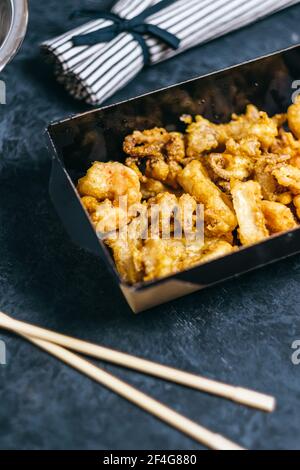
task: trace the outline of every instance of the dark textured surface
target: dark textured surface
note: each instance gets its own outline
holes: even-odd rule
[[[132,314],[99,261],[70,243],[49,201],[48,188],[49,161],[42,134],[47,122],[87,108],[71,100],[56,83],[38,56],[38,43],[64,30],[69,26],[65,19],[72,8],[92,3],[75,0],[49,0],[45,3],[38,0],[31,0],[29,31],[21,52],[3,74],[8,89],[8,105],[0,107],[0,165],[1,173],[0,196],[0,281],[0,306],[4,311],[31,322],[222,380],[272,393],[278,398],[278,408],[274,414],[268,415],[241,407],[222,400],[109,366],[105,367],[199,422],[250,448],[300,448],[300,368],[291,364],[291,342],[300,337],[299,304],[300,260],[298,256],[136,316]],[[0,337],[7,345],[7,366],[0,366],[0,449],[175,449],[196,449],[200,446],[16,337],[1,332]],[[300,6],[296,6],[248,28],[188,52],[178,58],[145,71],[111,101],[116,101],[276,50],[299,42]],[[99,2],[106,6],[112,2]]]

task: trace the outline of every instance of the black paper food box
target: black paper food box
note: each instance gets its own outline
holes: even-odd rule
[[[57,211],[72,240],[81,247],[90,251],[100,257],[99,262],[104,262],[126,298],[133,311],[138,312],[178,297],[197,291],[213,284],[294,254],[300,251],[300,228],[271,237],[260,243],[247,247],[226,256],[165,278],[132,286],[123,282],[116,269],[111,255],[108,249],[98,238],[86,212],[81,203],[75,187],[78,178],[82,176],[94,161],[124,160],[125,156],[122,149],[123,138],[137,128],[141,130],[157,126],[165,127],[169,130],[181,129],[182,124],[178,118],[183,114],[202,114],[207,118],[216,122],[225,122],[230,119],[232,113],[242,113],[248,103],[252,103],[271,114],[285,112],[300,83],[300,45],[295,47],[227,69],[182,83],[121,103],[95,110],[51,124],[47,130],[48,144],[52,159],[52,170],[50,180],[50,195]]]

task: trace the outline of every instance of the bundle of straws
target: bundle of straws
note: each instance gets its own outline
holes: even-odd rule
[[[195,46],[242,27],[279,10],[298,3],[298,0],[209,0],[117,0],[110,13],[99,10],[79,10],[70,15],[73,22],[75,17],[89,17],[91,20],[54,39],[44,42],[41,47],[49,59],[54,62],[57,79],[62,83],[72,96],[93,105],[99,105],[128,83],[146,66],[156,64]]]
[[[247,389],[226,384],[137,357],[101,346],[70,337],[26,323],[16,320],[0,312],[0,328],[16,333],[50,354],[131,402],[173,427],[209,448],[216,450],[243,450],[243,448],[228,439],[205,428],[137,389],[77,355],[73,351],[117,365],[163,379],[201,391],[219,396],[238,403],[272,413],[275,407],[275,399],[271,396]]]

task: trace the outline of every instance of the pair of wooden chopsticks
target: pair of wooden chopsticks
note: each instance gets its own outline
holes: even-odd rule
[[[0,312],[0,327],[20,335],[32,343],[44,350],[123,397],[206,446],[216,450],[243,450],[240,446],[218,434],[212,432],[180,414],[170,408],[110,374],[70,351],[73,350],[98,359],[154,376],[209,393],[232,400],[232,401],[270,412],[275,409],[275,399],[271,396],[243,388],[229,385],[189,373],[110,349],[67,336],[26,323],[16,320]]]

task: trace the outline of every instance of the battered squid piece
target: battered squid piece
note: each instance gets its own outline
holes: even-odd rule
[[[261,189],[259,183],[251,180],[244,182],[233,180],[231,183],[231,191],[233,199],[233,203],[238,222],[239,227],[238,231],[240,240],[243,245],[246,245],[256,243],[266,238],[269,234],[265,224],[264,215],[262,209],[262,198]]]
[[[85,196],[80,200],[88,212],[97,232],[99,235],[108,232],[114,231],[127,225],[131,219],[126,211],[122,207],[114,206],[111,201],[107,199],[99,203],[96,198],[89,196]]]
[[[212,260],[226,255],[236,250],[236,248],[231,245],[228,241],[221,239],[215,238],[209,239],[209,238],[205,240],[205,242],[204,246],[199,262],[204,263]]]
[[[140,183],[137,175],[133,170],[118,162],[94,162],[91,168],[87,172],[85,176],[79,180],[77,188],[80,195],[83,196],[91,196],[100,201],[107,199],[118,202],[120,196],[127,196],[127,200],[128,206],[141,201]]]
[[[229,181],[233,178],[236,179],[243,180],[251,176],[254,169],[254,163],[252,159],[246,156],[232,155],[225,153],[211,153],[206,159],[206,160],[215,174],[217,176],[225,180]]]
[[[277,233],[283,231],[289,230],[295,228],[297,225],[291,210],[284,205],[277,202],[267,201],[262,201],[262,209],[265,219],[267,228],[269,229],[270,233]]]
[[[185,144],[185,139],[184,135],[178,132],[170,132],[169,135],[169,140],[167,144],[166,145],[166,151],[169,163],[171,161],[173,161],[180,162],[184,160],[186,155]]]
[[[278,133],[277,122],[268,116],[266,112],[260,111],[253,105],[248,105],[246,109],[246,113],[242,115],[232,114],[232,120],[228,123],[219,125],[219,142],[225,142],[231,138],[238,140],[251,137],[258,140],[264,150],[268,150],[273,143]]]
[[[164,159],[152,157],[147,160],[146,165],[145,173],[147,177],[158,180],[166,184],[174,189],[178,189],[179,187],[177,180],[177,176],[179,172],[183,168],[175,161],[170,161],[168,164]]]
[[[260,185],[262,193],[264,199],[272,201],[277,201],[278,197],[278,193],[280,194],[284,188],[280,186],[278,182],[272,172],[276,168],[279,163],[286,163],[289,159],[289,155],[265,154],[258,158],[255,164],[254,178]]]
[[[272,174],[276,179],[281,186],[286,187],[294,194],[296,195],[300,194],[300,169],[295,167],[291,165],[278,165],[272,172]]]
[[[142,266],[140,262],[140,251],[142,248],[142,240],[133,240],[121,237],[116,239],[106,239],[105,242],[112,251],[117,270],[124,281],[133,284],[140,282],[143,278],[143,273]]]
[[[145,272],[144,281],[154,280],[153,279],[167,276],[180,271],[198,263],[201,255],[201,251],[203,247],[203,241],[201,240],[190,242],[185,239],[176,239],[150,239],[146,240],[142,252],[142,258]]]
[[[233,155],[237,155],[247,157],[259,157],[261,154],[260,144],[259,140],[255,137],[250,136],[237,141],[231,138],[226,142],[226,153]]]
[[[177,219],[183,235],[188,239],[193,239],[194,236],[199,238],[204,234],[197,232],[202,228],[199,223],[203,223],[202,214],[197,211],[197,203],[193,197],[188,194],[184,194],[178,198],[178,207],[179,209]],[[201,220],[197,220],[198,216]]]
[[[268,150],[273,143],[278,133],[278,118],[271,118],[264,112],[258,110],[254,105],[248,105],[245,114],[241,115],[233,114],[231,122],[224,124],[215,124],[211,122],[199,115],[195,117],[195,121],[188,125],[187,130],[187,157],[192,158],[199,158],[205,152],[211,151],[221,145],[226,145],[229,139],[240,141],[243,139],[249,139],[258,141],[263,150]],[[250,151],[256,151],[256,147]],[[185,122],[189,122],[184,118]]]
[[[152,178],[146,178],[145,182],[141,183],[141,190],[143,199],[147,200],[154,197],[160,193],[167,192],[171,190],[171,188],[169,188],[164,184],[163,183]]]
[[[296,99],[295,103],[291,105],[288,109],[287,115],[289,128],[298,139],[300,139],[300,97],[299,95]]]
[[[190,123],[186,129],[187,137],[187,149],[186,153],[188,158],[194,158],[196,159],[202,156],[203,153],[210,151],[219,146],[218,137],[217,126],[198,114],[195,118],[195,122]]]
[[[300,141],[295,139],[295,138],[291,132],[287,132],[280,128],[278,137],[275,141],[271,148],[271,152],[280,155],[290,155],[290,164],[299,168],[300,168]]]
[[[180,237],[184,235],[192,237],[193,234],[194,238],[197,236],[196,230],[197,204],[194,198],[187,194],[177,197],[173,194],[166,192],[164,192],[149,200],[148,201],[149,216],[151,218],[151,236],[159,236],[163,238],[169,238],[169,235],[175,233]]]
[[[165,129],[161,128],[155,128],[151,129],[142,131],[135,131],[124,139],[123,149],[125,153],[133,157],[143,158],[144,157],[154,157],[163,158],[163,149],[166,144],[169,140],[169,133]]]
[[[164,277],[173,273],[180,271],[180,261],[184,256],[185,253],[184,246],[181,240],[165,239],[157,238],[159,239],[147,239],[142,250],[142,257],[145,275],[144,276],[144,281],[148,281],[157,278]]]
[[[155,198],[148,199],[148,212],[151,219],[151,236],[169,238],[174,229],[174,218],[178,204],[177,199],[175,195],[168,192],[158,194]]]
[[[146,205],[140,215],[133,219],[129,225],[120,230],[118,234],[112,237],[108,237],[104,240],[106,244],[112,251],[115,263],[118,271],[124,281],[133,284],[142,281],[143,277],[143,270],[141,252],[143,246],[143,242],[142,240],[145,235],[148,225]]]
[[[178,181],[185,191],[195,198],[198,203],[204,204],[204,218],[207,232],[212,236],[220,236],[234,230],[237,224],[237,220],[234,213],[232,206],[228,197],[210,180],[204,167],[199,161],[195,160],[188,164],[178,175]]]

